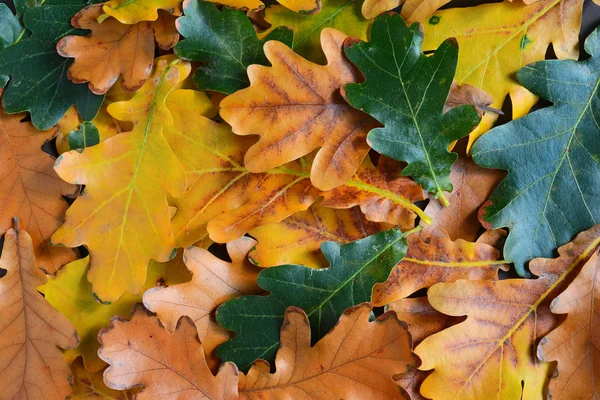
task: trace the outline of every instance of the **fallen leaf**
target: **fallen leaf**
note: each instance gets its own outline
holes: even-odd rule
[[[343,244],[369,236],[378,232],[389,226],[368,221],[357,207],[337,210],[319,206],[312,206],[306,211],[296,213],[280,222],[262,226],[249,232],[258,242],[254,248],[250,251],[249,256],[253,263],[261,267],[270,267],[285,264],[302,264],[312,268],[327,268],[327,262],[320,250],[321,244],[326,241],[333,241]]]
[[[125,392],[112,390],[105,385],[103,381],[103,371],[97,372],[91,372],[86,369],[80,357],[71,364],[71,370],[73,374],[73,395],[69,398],[72,400],[127,400],[131,397]]]
[[[353,67],[344,57],[341,47],[346,35],[339,31],[327,28],[321,32],[321,44],[328,58],[328,64],[324,66],[314,64],[298,56],[288,47],[276,41],[267,42],[264,47],[265,54],[273,66],[269,67],[254,65],[248,68],[251,86],[229,96],[222,101],[220,115],[233,127],[233,132],[239,135],[260,135],[261,139],[247,150],[244,160],[246,168],[253,173],[264,172],[307,155],[319,147],[311,169],[311,183],[320,190],[331,190],[345,183],[358,169],[370,149],[365,140],[367,132],[378,124],[372,118],[348,105],[338,92],[345,83],[357,81],[359,77]]]
[[[479,280],[483,279],[496,280],[499,268],[508,271],[509,267],[504,260],[498,260],[499,254],[498,250],[486,244],[469,242],[459,239],[453,242],[444,231],[438,229],[429,234],[426,241],[418,235],[412,235],[408,237],[408,250],[405,257],[392,271],[386,282],[376,284],[373,289],[373,304],[380,306],[388,304],[399,299],[404,298],[421,289],[428,288],[439,282],[451,282],[461,279]]]
[[[347,57],[358,67],[365,77],[365,83],[345,85],[345,97],[352,106],[368,113],[385,126],[371,130],[367,139],[370,146],[378,152],[399,161],[407,162],[408,166],[403,169],[403,175],[412,177],[426,190],[435,194],[445,205],[450,205],[442,192],[453,190],[449,176],[452,164],[456,161],[457,155],[448,151],[449,144],[468,134],[480,119],[472,106],[464,105],[442,113],[453,80],[458,54],[456,42],[450,40],[443,43],[431,57],[424,55],[420,47],[423,34],[416,24],[409,28],[398,14],[378,16],[371,27],[371,42],[361,42],[354,39],[347,40],[344,46]],[[395,57],[388,57],[391,52]]]
[[[320,248],[330,264],[329,268],[317,270],[300,265],[287,265],[265,269],[258,275],[258,286],[272,294],[265,296],[245,296],[230,300],[219,307],[216,314],[218,323],[225,328],[236,333],[235,337],[217,348],[217,354],[222,360],[235,362],[242,371],[247,370],[257,358],[272,362],[279,344],[279,331],[282,325],[286,307],[295,306],[305,310],[311,323],[312,337],[315,342],[333,328],[345,309],[366,301],[370,301],[372,288],[375,283],[384,281],[393,267],[406,253],[406,235],[396,229],[391,229],[345,245],[332,242],[324,242]]]
[[[186,315],[194,322],[207,357],[207,363],[213,371],[217,371],[220,361],[214,353],[217,346],[223,343],[231,337],[230,333],[218,325],[214,319],[214,310],[226,301],[244,295],[259,294],[264,292],[256,282],[259,270],[247,260],[248,251],[255,245],[256,241],[247,237],[243,237],[227,244],[227,250],[232,262],[225,262],[214,256],[207,250],[196,247],[188,247],[184,252],[184,260],[193,277],[190,282],[151,289],[146,292],[143,297],[144,304],[148,310],[156,313],[161,322],[170,333],[174,333],[181,318]]]
[[[132,121],[135,125],[132,131],[121,133],[81,152],[71,151],[60,156],[54,168],[61,178],[68,182],[75,182],[86,185],[85,191],[67,211],[65,224],[52,236],[52,241],[70,247],[86,245],[91,255],[91,263],[88,279],[92,282],[95,295],[104,302],[116,301],[125,291],[134,294],[140,293],[145,280],[148,261],[152,259],[161,262],[168,261],[173,255],[175,244],[171,228],[167,193],[178,197],[184,192],[186,185],[185,171],[166,141],[163,131],[172,120],[172,115],[165,105],[165,98],[190,71],[190,65],[182,61],[175,65],[167,62],[175,57],[170,56],[157,61],[153,75],[131,100],[113,103],[108,108],[109,113],[117,119]]]
[[[322,7],[321,0],[278,0],[278,3],[291,12],[295,13],[299,13],[303,15],[310,15],[319,13]],[[225,6],[252,11],[258,11],[264,9],[266,4],[259,0],[209,0],[208,1],[221,4]]]
[[[216,377],[212,374],[206,363],[204,352],[193,323],[187,318],[182,319],[178,325],[176,332],[172,335],[162,327],[157,317],[153,316],[140,306],[134,309],[130,322],[121,318],[112,318],[110,327],[100,333],[98,339],[101,345],[98,355],[110,365],[104,375],[104,380],[109,388],[123,390],[144,386],[143,390],[136,395],[136,399],[141,400],[161,398],[165,400],[178,399],[185,393],[186,398],[214,400],[237,400],[237,380],[238,370],[233,363],[224,363]]]
[[[121,84],[127,91],[136,91],[142,87],[151,72],[154,56],[154,40],[152,32],[152,24],[148,22],[141,22],[131,25],[123,24],[112,18],[107,19],[100,23],[96,20],[102,13],[102,4],[92,4],[79,11],[71,20],[71,24],[76,28],[91,30],[90,36],[65,36],[56,44],[56,50],[61,56],[75,59],[68,71],[68,77],[75,83],[88,83],[89,89],[96,94],[105,94],[121,76]]]
[[[37,258],[38,266],[48,273],[53,274],[66,263],[75,259],[76,255],[75,250],[50,246],[49,238],[61,224],[68,206],[62,196],[75,197],[79,191],[78,187],[66,183],[60,180],[53,169],[54,159],[42,150],[42,146],[53,137],[57,129],[39,132],[28,122],[21,122],[25,114],[8,115],[0,108],[0,175],[0,235],[5,233],[12,225],[12,216],[19,217],[22,228],[31,232],[34,251]]]
[[[268,363],[263,360],[256,361],[247,375],[240,374],[239,385],[240,399],[255,399],[264,398],[288,400],[303,398],[307,399],[324,400],[334,398],[347,399],[354,398],[381,400],[403,399],[407,398],[399,386],[392,378],[413,368],[416,360],[410,349],[410,337],[403,323],[399,321],[393,312],[384,313],[373,322],[369,322],[372,306],[366,302],[345,311],[333,329],[311,348],[311,329],[309,320],[305,312],[295,306],[286,309],[281,332],[281,343],[275,361],[276,372],[271,375]]]
[[[467,316],[465,321],[426,338],[414,351],[422,360],[421,370],[434,370],[421,385],[421,392],[424,396],[437,399],[481,399],[485,398],[512,399],[519,398],[535,400],[545,398],[544,391],[551,365],[537,359],[535,349],[538,341],[558,324],[558,319],[549,309],[551,300],[566,287],[580,268],[596,250],[600,241],[600,224],[578,235],[574,241],[558,249],[559,257],[554,259],[536,259],[531,262],[531,271],[537,275],[538,279],[510,279],[495,281],[476,281],[462,280],[452,283],[439,283],[428,289],[428,299],[432,306],[442,313],[452,316]]]
[[[120,22],[124,24],[132,25],[142,21],[156,21],[159,17],[159,10],[164,10],[175,15],[181,15],[180,7],[182,0],[111,0],[103,3],[103,10],[107,16],[112,16]],[[103,15],[102,20],[106,18]]]
[[[530,90],[554,104],[496,128],[478,140],[473,149],[473,160],[482,167],[508,170],[508,175],[490,196],[491,205],[486,208],[484,219],[492,224],[492,228],[511,227],[504,250],[505,259],[515,263],[516,271],[522,276],[527,276],[526,263],[534,257],[550,257],[558,246],[568,242],[578,233],[596,224],[600,219],[600,207],[597,201],[597,188],[600,183],[600,147],[595,135],[598,130],[596,119],[599,108],[595,100],[599,94],[598,90],[600,79],[600,30],[596,29],[586,40],[585,49],[592,57],[582,62],[553,60],[539,62],[525,67],[519,71],[517,78]]]
[[[33,398],[37,399],[62,400],[72,393],[70,370],[59,349],[75,348],[78,344],[78,336],[75,328],[68,319],[50,306],[36,288],[46,282],[46,275],[37,267],[31,238],[26,232],[16,227],[6,232],[0,264],[0,268],[7,271],[5,276],[0,279],[0,362],[0,392],[3,398],[12,399]]]
[[[555,314],[567,314],[566,320],[540,341],[537,354],[541,361],[558,361],[558,365],[550,381],[548,391],[548,398],[555,400],[580,399],[595,399],[600,398],[598,383],[600,379],[600,364],[599,352],[600,348],[598,326],[600,311],[597,304],[600,299],[600,281],[598,252],[594,252],[577,276],[562,293],[551,302],[550,310]]]
[[[168,50],[174,47],[179,42],[180,35],[176,27],[176,21],[177,17],[164,10],[159,10],[158,15],[158,19],[152,23],[155,39],[159,47],[163,50]]]
[[[2,3],[0,6],[0,50],[8,47],[16,42],[22,34],[24,30],[18,17],[12,13],[8,5]],[[0,89],[4,87],[10,78],[9,76],[4,75],[0,75]]]
[[[447,112],[452,109],[463,105],[470,104],[474,106],[481,118],[485,111],[495,111],[499,114],[503,114],[501,110],[494,110],[489,107],[493,102],[493,97],[482,90],[474,86],[466,84],[460,86],[453,80],[443,111]]]

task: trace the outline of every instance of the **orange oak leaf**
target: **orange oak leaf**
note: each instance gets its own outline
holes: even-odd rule
[[[329,63],[323,67],[303,59],[282,43],[275,41],[267,42],[263,48],[273,67],[251,65],[248,70],[251,86],[227,97],[221,103],[221,115],[233,128],[233,132],[239,135],[261,135],[260,140],[249,149],[245,156],[245,167],[252,172],[264,172],[304,156],[319,148],[313,163],[310,175],[312,184],[321,190],[330,190],[343,184],[356,172],[369,150],[366,140],[367,133],[378,124],[373,118],[349,106],[342,97],[340,90],[345,84],[358,81],[360,76],[354,67],[344,57],[342,44],[347,35],[332,28],[326,28],[321,31],[321,44]]]
[[[309,321],[304,311],[295,307],[289,307],[286,311],[281,332],[281,344],[275,360],[276,372],[271,375],[269,364],[263,360],[257,360],[246,375],[240,374],[239,385],[240,399],[276,399],[285,400],[308,399],[320,400],[337,399],[352,399],[388,400],[407,398],[393,378],[413,367],[416,360],[410,349],[410,337],[403,323],[399,321],[394,312],[386,312],[373,322],[369,322],[372,306],[366,302],[346,310],[335,327],[312,347]]]
[[[207,250],[197,247],[189,247],[184,252],[184,261],[194,277],[191,281],[166,287],[159,287],[148,290],[143,297],[144,305],[151,311],[156,313],[161,322],[170,333],[175,332],[179,320],[184,316],[189,317],[195,324],[201,342],[207,355],[207,361],[212,370],[216,370],[220,362],[214,352],[217,346],[223,343],[231,337],[230,333],[217,324],[214,317],[214,312],[218,306],[230,299],[244,295],[258,294],[264,292],[257,284],[256,279],[260,270],[247,260],[247,253],[257,242],[249,237],[243,237],[227,244],[227,249],[232,262],[225,262],[214,256]]]
[[[98,17],[103,14],[102,4],[94,4],[84,8],[72,18],[71,23],[74,27],[92,30],[89,37],[73,35],[62,38],[57,44],[57,52],[64,57],[76,58],[68,71],[68,77],[75,83],[89,82],[88,86],[94,94],[105,94],[121,75],[121,84],[126,90],[135,91],[141,88],[151,72],[154,55],[153,23],[144,21],[131,25],[122,24],[115,19],[109,18],[99,24]]]
[[[297,264],[315,268],[325,268],[330,265],[319,248],[324,241],[334,241],[342,244],[357,240],[376,233],[389,227],[385,224],[375,223],[367,220],[358,207],[338,210],[319,206],[311,206],[307,211],[299,212],[277,223],[266,225],[250,231],[250,235],[257,239],[258,243],[249,254],[250,259],[257,265],[265,268],[285,264]]]
[[[118,390],[145,387],[136,396],[136,400],[158,399],[165,400],[188,399],[203,400],[237,400],[237,380],[238,370],[233,363],[224,363],[216,377],[207,366],[202,344],[199,340],[194,324],[187,318],[181,320],[174,334],[170,333],[162,327],[158,319],[140,306],[135,307],[130,321],[114,316],[109,327],[101,331],[98,338],[101,344],[98,355],[110,365],[104,375],[104,380],[108,387]]]
[[[168,50],[174,47],[179,40],[180,36],[175,24],[176,16],[164,10],[158,10],[158,19],[152,23],[152,25],[156,42],[161,49]]]
[[[491,281],[476,281],[462,280],[452,283],[439,283],[428,289],[428,300],[435,309],[449,316],[467,316],[465,321],[426,338],[415,350],[422,361],[421,370],[434,370],[421,385],[421,392],[424,396],[436,399],[513,399],[518,398],[535,400],[546,398],[544,393],[552,364],[540,361],[536,356],[537,342],[557,326],[559,318],[550,311],[550,303],[555,296],[567,287],[577,273],[597,249],[600,242],[600,224],[589,230],[579,234],[572,242],[557,249],[560,257],[553,259],[535,259],[530,262],[530,270],[538,279],[511,279]]]
[[[4,234],[12,225],[12,216],[18,217],[22,228],[31,232],[34,250],[37,258],[38,266],[48,273],[53,274],[65,264],[76,258],[76,252],[72,249],[52,246],[49,240],[54,231],[59,228],[69,205],[61,196],[75,197],[79,191],[78,187],[62,181],[54,171],[54,159],[42,150],[42,146],[57,133],[57,129],[40,132],[33,127],[30,122],[20,122],[25,117],[24,113],[7,115],[0,107],[0,235]]]
[[[72,393],[70,369],[59,348],[68,349],[78,346],[78,338],[76,330],[67,318],[51,307],[36,288],[46,282],[46,275],[37,267],[32,240],[28,233],[15,227],[6,232],[3,251],[0,260],[0,268],[6,270],[6,275],[0,279],[0,398],[5,399],[34,399],[63,400]]]
[[[538,357],[545,362],[558,361],[556,371],[552,376],[548,390],[548,398],[555,400],[582,399],[600,399],[600,283],[600,267],[597,251],[587,262],[579,274],[567,288],[551,304],[551,311],[556,314],[567,314],[566,320],[542,340],[538,348]]]
[[[425,240],[418,235],[409,235],[408,240],[408,250],[406,256],[394,269],[386,282],[374,285],[373,294],[373,303],[377,305],[385,305],[402,298],[406,297],[420,289],[427,288],[439,282],[451,282],[460,279],[497,279],[498,269],[508,270],[509,266],[502,260],[498,260],[499,251],[488,244],[468,242],[460,239],[453,242],[443,230],[436,230]]]

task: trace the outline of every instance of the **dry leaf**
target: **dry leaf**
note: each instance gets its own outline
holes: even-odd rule
[[[65,349],[77,347],[79,341],[76,329],[67,318],[52,308],[36,288],[46,282],[46,276],[37,266],[31,237],[25,231],[14,228],[6,232],[0,264],[0,268],[7,271],[5,276],[0,279],[0,394],[2,399],[30,399],[63,400],[72,393],[70,369],[58,347]]]
[[[128,400],[130,397],[127,392],[117,391],[111,389],[106,386],[103,381],[103,371],[95,372],[88,371],[84,366],[81,358],[77,358],[70,366],[73,374],[73,394],[69,400]]]
[[[181,0],[111,0],[103,3],[103,11],[107,14],[100,17],[102,20],[108,16],[112,16],[122,23],[132,25],[142,21],[156,21],[159,17],[159,10],[164,10],[174,15],[181,15]]]
[[[174,47],[179,40],[180,35],[176,28],[175,22],[177,18],[176,16],[164,10],[158,10],[158,19],[152,23],[155,38],[159,47],[164,50],[168,50]]]

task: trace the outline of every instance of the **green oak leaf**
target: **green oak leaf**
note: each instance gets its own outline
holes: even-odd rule
[[[243,12],[225,7],[220,12],[214,4],[199,0],[191,0],[185,3],[184,16],[177,19],[177,29],[186,38],[176,45],[174,50],[177,55],[187,60],[203,62],[194,75],[194,81],[200,90],[210,90],[229,94],[249,86],[249,79],[246,72],[247,67],[252,64],[270,65],[263,52],[263,44],[269,40],[277,40],[289,45],[292,40],[293,32],[286,28],[277,29],[262,40],[258,38],[251,22]]]
[[[600,222],[600,64],[600,30],[596,29],[585,42],[585,50],[593,57],[583,62],[557,60],[537,62],[521,69],[516,76],[519,82],[535,94],[550,101],[553,105],[493,129],[476,141],[472,151],[474,161],[483,167],[500,169],[508,171],[508,175],[496,189],[490,198],[492,205],[487,208],[484,218],[495,227],[508,227],[510,231],[504,249],[504,259],[514,263],[518,273],[523,276],[529,276],[524,265],[534,257],[552,257],[558,247],[572,240],[576,234]]]
[[[26,11],[32,8],[34,8],[45,4],[47,2],[44,0],[14,0],[14,3],[17,15],[19,18],[23,16]],[[57,1],[55,0],[54,2],[56,5]]]
[[[94,124],[90,121],[86,121],[79,125],[78,129],[71,131],[68,136],[69,148],[72,149],[76,149],[81,152],[86,148],[98,144],[100,141],[100,135],[98,130]]]
[[[0,51],[8,47],[17,41],[24,30],[17,16],[15,16],[6,4],[0,3]],[[5,75],[0,75],[0,88],[3,88],[9,80],[9,76]]]
[[[457,160],[457,154],[448,151],[448,146],[454,141],[466,136],[480,122],[475,107],[468,105],[457,107],[443,114],[443,110],[455,73],[458,55],[458,49],[455,40],[445,41],[432,56],[425,56],[421,49],[423,34],[416,23],[409,28],[400,15],[379,15],[373,22],[370,42],[346,41],[345,52],[350,61],[354,63],[365,77],[365,83],[345,85],[346,98],[350,105],[369,114],[385,126],[374,129],[368,134],[367,140],[370,146],[378,152],[395,159],[409,164],[401,173],[412,178],[447,204],[443,192],[453,190],[449,176],[452,164]]]
[[[361,1],[355,0],[328,0],[323,2],[322,10],[318,14],[309,15],[297,13],[279,5],[273,5],[266,9],[265,18],[272,26],[266,33],[270,32],[278,27],[286,26],[294,30],[294,39],[290,48],[307,59],[317,63],[325,63],[325,56],[322,50],[320,40],[320,34],[323,29],[328,27],[337,29],[345,33],[349,36],[356,37],[362,40],[368,40],[368,31],[373,21],[363,18],[361,11]]]
[[[67,71],[74,59],[62,58],[56,51],[56,44],[63,37],[69,35],[84,35],[86,31],[73,28],[70,23],[71,17],[86,4],[80,1],[79,4],[57,5],[46,5],[33,8],[26,11],[23,19],[25,27],[32,32],[31,36],[16,43],[0,52],[0,75],[10,75],[10,80],[2,97],[2,105],[7,113],[30,112],[33,125],[40,130],[48,129],[56,124],[71,105],[76,105],[82,118],[90,121],[97,112],[104,98],[93,94],[85,84],[75,84],[68,79]]]
[[[279,344],[279,336],[286,308],[290,306],[300,307],[306,312],[311,324],[313,343],[325,335],[337,322],[339,318],[346,309],[357,304],[370,301],[374,285],[387,279],[392,269],[405,255],[407,248],[406,236],[416,230],[403,233],[398,229],[391,229],[348,244],[343,245],[333,242],[324,242],[320,248],[330,264],[328,269],[314,269],[299,265],[285,265],[266,269],[259,274],[257,281],[260,287],[271,293],[267,296],[245,296],[228,301],[219,307],[216,314],[217,322],[225,328],[238,334],[232,339],[217,348],[217,355],[224,361],[234,361],[241,370],[247,370],[256,359],[261,358],[272,363]]]

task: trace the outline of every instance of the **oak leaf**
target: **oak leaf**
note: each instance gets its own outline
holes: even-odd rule
[[[534,257],[548,257],[552,255],[556,247],[570,241],[577,233],[589,228],[600,221],[600,207],[596,200],[600,183],[600,146],[595,136],[598,131],[597,116],[600,109],[597,102],[600,95],[600,30],[596,29],[586,40],[585,49],[592,57],[582,62],[553,60],[535,63],[520,70],[517,77],[524,86],[554,104],[494,129],[479,139],[473,148],[473,160],[480,166],[505,170],[509,173],[490,197],[491,205],[486,207],[484,217],[495,228],[510,227],[504,253],[506,260],[515,263],[516,270],[522,276],[527,276],[526,263]]]
[[[291,12],[306,15],[310,15],[320,13],[322,5],[322,0],[278,0],[279,4]],[[265,8],[265,4],[259,0],[208,0],[208,1],[225,5],[225,6],[252,11],[258,11]]]
[[[321,46],[320,38],[322,30],[327,27],[342,31],[349,36],[357,37],[365,41],[368,37],[368,32],[371,22],[362,17],[360,10],[361,2],[357,0],[326,0],[320,12],[314,15],[299,14],[279,5],[270,6],[265,11],[264,20],[272,26],[259,36],[263,37],[279,27],[288,27],[294,31],[294,36],[290,46],[295,52],[308,60],[318,63],[324,63],[326,59]]]
[[[91,372],[86,369],[81,358],[78,358],[70,364],[73,377],[73,394],[70,398],[70,400],[127,400],[131,399],[127,392],[121,391],[116,391],[106,387],[103,381],[103,371],[95,372]]]
[[[18,17],[19,16],[14,15],[8,6],[3,2],[0,6],[0,50],[1,50],[15,43],[24,34],[24,30]],[[9,80],[9,76],[4,75],[0,75],[0,88],[3,88]]]
[[[87,257],[64,266],[55,277],[49,279],[45,285],[38,288],[44,295],[50,305],[67,317],[76,326],[80,339],[80,344],[77,348],[65,351],[64,355],[68,362],[72,362],[81,356],[86,369],[93,373],[102,370],[106,365],[97,355],[99,345],[97,341],[98,332],[107,325],[111,317],[116,316],[129,317],[133,305],[142,301],[142,296],[125,293],[115,302],[111,304],[101,304],[93,295],[92,286],[87,279],[87,274],[91,259]],[[144,290],[159,286],[175,284],[190,280],[190,275],[183,262],[180,252],[174,259],[166,263],[158,263],[150,260]]]
[[[559,257],[554,259],[536,259],[531,262],[531,271],[537,275],[538,279],[510,279],[494,281],[472,281],[462,280],[452,283],[439,283],[428,289],[428,299],[431,305],[439,311],[450,316],[467,316],[466,320],[425,339],[414,351],[422,360],[421,370],[434,370],[421,385],[421,392],[424,396],[437,399],[480,399],[485,398],[512,399],[519,398],[535,400],[545,398],[544,391],[551,364],[538,361],[535,352],[537,342],[558,324],[558,319],[550,310],[550,301],[567,286],[577,272],[596,250],[600,242],[600,224],[578,235],[574,241],[558,249]]]
[[[66,263],[75,259],[76,253],[71,249],[52,247],[49,242],[50,237],[61,224],[68,206],[62,196],[76,197],[79,189],[75,186],[62,182],[53,169],[54,159],[42,150],[42,146],[56,134],[56,129],[40,132],[33,127],[30,122],[21,122],[25,114],[6,114],[0,107],[0,158],[2,162],[0,169],[0,235],[5,233],[12,225],[12,216],[19,217],[22,228],[31,232],[33,244],[39,267],[52,275]]]
[[[199,66],[194,75],[194,81],[200,90],[212,90],[228,94],[248,86],[250,82],[246,70],[250,64],[268,65],[268,61],[263,51],[263,45],[269,40],[276,40],[287,44],[291,42],[293,33],[287,28],[282,27],[273,31],[263,39],[259,39],[250,21],[243,12],[225,7],[220,11],[214,5],[202,0],[186,0],[184,4],[185,15],[177,20],[177,28],[186,38],[175,46],[175,53],[182,58],[203,63]]]
[[[64,57],[76,59],[68,69],[68,76],[74,83],[83,83],[88,82],[89,89],[96,94],[105,94],[116,81],[118,77],[122,77],[121,84],[126,90],[135,91],[142,87],[151,71],[154,57],[154,40],[152,32],[152,24],[148,22],[141,22],[131,25],[123,24],[112,18],[107,19],[100,23],[96,20],[102,13],[102,4],[93,4],[79,11],[71,20],[71,24],[76,28],[91,30],[90,36],[65,36],[56,45],[57,53]]]
[[[384,128],[375,128],[369,134],[367,140],[370,146],[378,152],[394,159],[409,163],[402,173],[411,177],[447,205],[443,192],[453,190],[449,177],[451,165],[457,160],[457,155],[448,151],[449,144],[468,134],[480,119],[472,105],[465,105],[443,112],[454,76],[458,54],[456,42],[450,40],[443,43],[432,56],[425,56],[421,50],[422,32],[416,23],[409,28],[399,14],[377,16],[372,26],[370,42],[362,42],[351,39],[345,43],[345,54],[358,67],[365,77],[365,83],[345,85],[345,97],[352,106],[368,113],[383,124]]]
[[[499,269],[508,270],[509,266],[502,260],[498,260],[499,254],[498,250],[488,244],[467,242],[461,239],[452,241],[444,231],[438,229],[429,234],[426,241],[419,235],[412,235],[408,237],[408,250],[405,257],[393,270],[385,283],[376,284],[373,290],[373,304],[378,305],[385,305],[399,299],[404,298],[421,289],[429,287],[439,282],[451,282],[461,279],[496,279]]]
[[[253,263],[261,267],[268,267],[285,264],[302,264],[312,268],[323,268],[327,266],[326,260],[320,250],[320,245],[326,241],[334,241],[343,244],[360,239],[385,229],[385,225],[368,221],[358,207],[337,210],[319,206],[311,206],[308,210],[296,213],[280,222],[262,226],[249,232],[258,242],[254,248],[250,251],[249,256]]]
[[[3,398],[11,399],[24,398],[62,400],[73,392],[70,382],[71,374],[68,365],[58,348],[68,349],[77,346],[78,340],[76,329],[67,318],[52,308],[36,288],[46,282],[46,275],[37,267],[31,238],[26,232],[16,227],[6,232],[0,264],[0,269],[6,270],[6,275],[0,279],[0,362],[0,392]]]
[[[167,62],[171,57],[157,61],[153,75],[131,100],[109,104],[108,110],[111,115],[120,120],[133,121],[133,131],[121,133],[81,152],[72,151],[59,156],[54,169],[66,182],[75,182],[86,185],[85,191],[67,211],[65,224],[52,236],[53,242],[71,247],[87,245],[91,256],[91,263],[88,279],[92,282],[95,295],[103,301],[113,302],[126,291],[136,295],[142,289],[146,276],[147,263],[151,259],[164,263],[172,256],[175,245],[170,223],[171,217],[166,195],[180,196],[186,188],[186,178],[184,169],[170,147],[164,135],[165,128],[172,120],[172,115],[165,105],[165,98],[190,71],[190,65],[182,61],[176,65]]]
[[[578,275],[562,293],[555,298],[550,307],[551,311],[556,314],[567,314],[566,320],[542,340],[539,345],[537,355],[543,361],[558,361],[556,369],[549,384],[548,397],[554,400],[579,399],[600,399],[600,392],[597,385],[600,380],[600,347],[598,325],[600,318],[600,310],[598,306],[600,299],[600,285],[599,258],[597,252],[591,256]]]
[[[99,356],[110,365],[104,375],[104,380],[108,387],[119,390],[146,387],[136,395],[136,399],[143,400],[160,398],[166,400],[186,398],[214,400],[233,400],[237,398],[237,380],[238,370],[233,363],[225,363],[215,377],[207,366],[202,345],[198,338],[194,324],[187,318],[182,319],[173,335],[162,327],[157,317],[153,316],[139,305],[134,310],[130,321],[120,318],[112,318],[110,327],[102,331],[98,337],[100,344]]]
[[[437,11],[431,16],[424,14],[417,19],[425,26],[424,50],[433,50],[449,37],[456,37],[461,50],[459,54],[456,78],[459,85],[470,84],[480,88],[492,96],[494,100],[490,107],[501,109],[507,95],[510,95],[514,120],[526,114],[537,101],[537,97],[519,84],[515,77],[518,70],[525,65],[544,59],[548,48],[551,44],[558,59],[579,59],[579,34],[583,4],[583,0],[541,0],[525,6],[519,2],[506,0],[502,3],[484,4],[476,7],[448,9]],[[469,149],[477,138],[489,130],[494,124],[498,117],[495,112],[487,112],[480,124],[469,136]]]
[[[372,306],[366,302],[345,311],[333,329],[311,347],[311,329],[309,320],[305,312],[295,307],[290,307],[286,310],[281,331],[281,343],[275,359],[276,372],[271,375],[268,363],[262,360],[257,361],[246,375],[240,374],[239,385],[240,399],[260,399],[264,398],[285,400],[302,399],[324,400],[334,398],[356,398],[378,400],[387,400],[407,398],[393,378],[413,368],[416,360],[410,349],[410,337],[404,325],[393,312],[384,313],[373,322],[369,322]]]
[[[317,270],[300,265],[286,265],[265,269],[258,275],[258,285],[264,290],[271,293],[267,296],[245,296],[230,300],[219,307],[216,315],[218,324],[236,333],[235,337],[217,348],[217,356],[226,361],[234,361],[242,371],[247,370],[256,359],[261,358],[269,362],[273,361],[279,343],[279,333],[287,306],[295,306],[305,310],[311,323],[312,335],[314,342],[325,335],[335,324],[346,308],[370,300],[373,285],[386,279],[394,265],[403,258],[406,251],[406,235],[396,229],[391,229],[345,245],[332,242],[324,242],[320,248],[330,264],[329,268]]]
[[[111,0],[103,3],[103,10],[106,14],[100,17],[100,21],[104,20],[108,16],[112,16],[120,22],[124,24],[132,25],[142,21],[156,21],[159,17],[159,10],[163,10],[175,15],[181,15],[180,7],[182,0]]]
[[[158,19],[152,23],[152,26],[156,42],[162,50],[169,50],[175,46],[178,43],[180,36],[176,26],[176,16],[164,10],[159,10],[158,15]]]
[[[345,83],[358,81],[359,76],[355,69],[344,57],[341,47],[346,35],[339,31],[328,28],[321,31],[321,43],[329,62],[324,66],[314,64],[298,56],[288,47],[276,41],[267,42],[264,47],[265,54],[273,66],[269,67],[254,65],[248,68],[251,86],[229,96],[222,101],[220,115],[232,126],[233,132],[239,135],[261,135],[260,140],[246,151],[245,167],[252,172],[264,172],[307,155],[319,147],[311,168],[311,183],[320,190],[331,190],[345,183],[358,169],[370,149],[365,140],[367,132],[378,124],[371,117],[349,106],[340,95],[340,90]]]
[[[219,360],[214,353],[217,346],[223,343],[231,337],[230,333],[218,325],[214,319],[214,312],[218,306],[230,299],[244,295],[259,294],[264,292],[258,285],[256,281],[259,270],[247,260],[247,253],[255,245],[256,241],[247,237],[243,237],[227,244],[227,248],[231,263],[223,261],[213,255],[207,250],[196,247],[188,247],[184,252],[184,259],[186,264],[193,276],[190,282],[151,289],[146,292],[143,297],[144,304],[148,310],[156,313],[161,322],[170,333],[174,333],[181,317],[188,316],[194,323],[206,354],[209,367],[213,370],[218,370]]]

